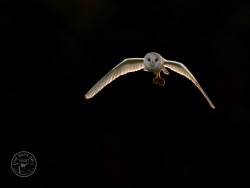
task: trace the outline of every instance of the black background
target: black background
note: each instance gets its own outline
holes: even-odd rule
[[[249,81],[248,74],[249,52],[250,2],[246,1],[220,1],[196,0],[188,1],[182,0],[142,2],[137,1],[91,0],[56,0],[18,1],[10,0],[0,2],[0,92],[2,163],[7,168],[2,168],[9,186],[38,187],[58,186],[101,187],[201,187],[219,186],[224,187],[230,185],[240,186],[246,183],[248,139],[247,128],[249,124]],[[140,57],[151,51],[159,52],[164,58],[183,62],[194,75],[216,106],[215,111],[211,108],[197,88],[187,79],[173,72],[169,76],[163,75],[166,81],[165,88],[152,84],[153,74],[141,71],[124,75],[107,86],[91,100],[84,100],[85,93],[106,73],[125,58]],[[29,151],[36,157],[38,165],[35,173],[27,178],[19,178],[11,171],[10,160],[15,153],[23,150]]]

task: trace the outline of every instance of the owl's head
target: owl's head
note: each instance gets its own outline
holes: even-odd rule
[[[152,66],[156,64],[162,64],[163,60],[162,56],[159,54],[155,52],[149,52],[151,53],[147,53],[144,58],[144,62],[148,63],[146,64],[151,64]]]
[[[147,53],[144,58],[144,65],[146,70],[156,73],[161,71],[162,67],[164,63],[164,60],[161,55],[155,52],[149,52],[151,53]]]

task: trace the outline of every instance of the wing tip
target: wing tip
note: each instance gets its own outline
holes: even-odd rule
[[[91,98],[90,96],[86,95],[85,96],[86,101],[87,100]]]

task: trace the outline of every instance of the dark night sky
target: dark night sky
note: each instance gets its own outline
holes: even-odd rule
[[[48,0],[18,1],[10,0],[0,3],[0,86],[1,140],[6,178],[10,185],[25,187],[71,186],[90,187],[122,187],[126,188],[149,187],[202,187],[238,185],[245,183],[244,172],[246,167],[247,133],[250,112],[249,89],[250,80],[248,71],[249,61],[250,1],[217,1],[213,3],[207,0],[194,0],[190,1],[180,0],[143,2],[136,1],[94,0]],[[107,86],[91,100],[85,100],[84,95],[102,76],[125,58],[140,57],[151,51],[159,52],[164,58],[183,62],[194,75],[216,106],[216,110],[211,109],[199,90],[188,80],[172,71],[169,76],[163,75],[166,81],[165,88],[152,84],[153,74],[141,71],[124,75]],[[36,172],[28,178],[19,178],[10,170],[10,160],[15,153],[23,150],[29,151],[37,157],[38,166]]]

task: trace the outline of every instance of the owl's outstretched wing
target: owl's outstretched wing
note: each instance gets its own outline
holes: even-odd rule
[[[193,82],[196,86],[201,92],[204,96],[212,108],[215,109],[215,107],[211,100],[210,99],[202,88],[198,82],[192,74],[187,68],[185,65],[179,62],[168,60],[164,59],[164,67],[171,69],[171,70],[176,72],[184,76]]]
[[[120,76],[130,72],[133,72],[138,71],[144,68],[143,60],[145,60],[142,58],[129,58],[124,60],[116,66],[111,70],[102,78],[89,90],[85,96],[86,99],[92,98],[95,95],[108,84]]]

